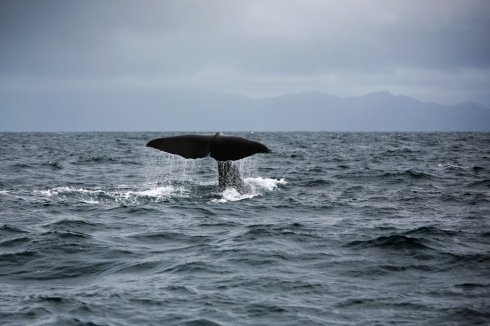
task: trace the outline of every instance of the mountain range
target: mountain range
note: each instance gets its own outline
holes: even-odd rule
[[[490,131],[490,109],[472,102],[467,102],[456,105],[442,105],[430,102],[424,102],[402,95],[393,95],[386,91],[355,97],[339,97],[317,92],[308,92],[258,99],[224,93],[182,89],[167,90],[95,91],[53,91],[41,90],[24,93],[19,91],[3,91],[0,95],[0,131],[425,131]]]

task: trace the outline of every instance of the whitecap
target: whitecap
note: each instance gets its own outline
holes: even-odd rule
[[[228,188],[224,190],[222,194],[222,198],[218,199],[213,199],[212,202],[217,203],[222,203],[238,201],[255,197],[258,194],[250,193],[240,194],[236,189],[232,188]]]
[[[117,203],[135,205],[139,204],[142,199],[148,199],[157,202],[165,199],[176,194],[181,195],[185,194],[185,190],[171,186],[158,186],[147,189],[136,189],[126,188],[113,190],[91,189],[67,187],[57,187],[45,190],[34,190],[34,193],[46,197],[58,197],[64,199],[74,199],[89,204],[95,204],[115,202]]]
[[[244,181],[250,185],[260,189],[264,189],[268,191],[271,191],[275,189],[280,185],[288,184],[287,183],[287,181],[283,178],[279,179],[267,178],[258,177],[255,177],[251,178],[246,178]]]
[[[278,179],[267,178],[257,177],[252,177],[244,179],[246,187],[248,190],[245,194],[240,194],[236,189],[232,188],[228,188],[224,190],[222,194],[222,198],[212,200],[213,203],[222,203],[238,201],[252,198],[259,195],[263,194],[264,191],[272,191],[276,189],[279,185],[287,184],[284,178]]]
[[[441,169],[462,169],[463,167],[458,165],[446,162],[442,162],[437,164],[437,167]]]
[[[158,198],[167,197],[176,192],[176,188],[172,186],[162,186],[144,190],[133,190],[121,191],[109,192],[108,194],[113,197],[118,198],[126,198],[128,199],[134,197]]]
[[[96,200],[90,199],[88,200],[83,200],[82,202],[89,204],[100,204],[100,202]]]

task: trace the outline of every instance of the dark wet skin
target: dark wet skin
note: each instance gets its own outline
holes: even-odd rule
[[[232,188],[236,189],[239,193],[243,194],[243,193],[247,192],[247,188],[241,176],[237,165],[232,161],[218,161],[219,186],[220,190],[223,191],[228,188]]]

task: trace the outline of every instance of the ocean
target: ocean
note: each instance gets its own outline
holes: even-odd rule
[[[217,165],[213,159],[185,160],[144,146],[153,138],[180,134],[147,132],[88,133],[0,133],[0,325],[465,325],[489,325],[490,321],[490,133],[258,133],[225,133],[263,142],[273,151],[268,154],[258,154],[240,161],[240,170],[251,190],[243,195],[231,189],[221,192],[217,185]]]

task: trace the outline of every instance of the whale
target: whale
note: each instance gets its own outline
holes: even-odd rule
[[[260,153],[270,153],[271,151],[267,146],[259,142],[236,136],[226,136],[219,132],[213,135],[202,135],[190,134],[152,139],[145,146],[156,149],[188,159],[199,159],[209,156],[217,161],[218,167],[218,182],[219,188],[223,191],[228,188],[233,188],[242,194],[247,192],[248,190],[240,174],[236,161]]]

